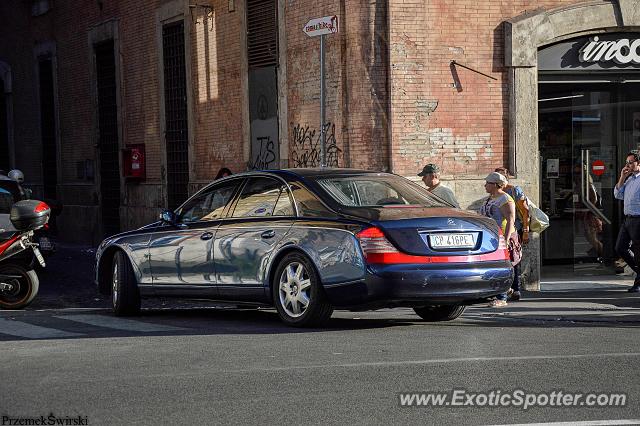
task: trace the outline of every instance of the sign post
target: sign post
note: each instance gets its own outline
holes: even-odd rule
[[[325,35],[330,34],[338,33],[338,17],[335,15],[313,19],[307,22],[302,31],[310,37],[320,36],[320,137],[321,147],[320,166],[323,168],[327,166],[326,161],[326,137],[325,114],[325,62],[324,41]]]

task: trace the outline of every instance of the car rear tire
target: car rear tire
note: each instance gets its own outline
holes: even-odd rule
[[[118,316],[129,316],[139,314],[141,304],[139,290],[137,285],[132,267],[125,253],[121,251],[117,251],[113,257],[111,281],[111,296],[113,312]]]
[[[414,308],[415,313],[424,320],[429,322],[450,321],[459,317],[465,311],[465,306],[455,305],[445,305],[441,306],[427,306],[418,308]]]
[[[280,262],[273,277],[272,288],[272,293],[275,306],[282,321],[287,325],[299,327],[310,327],[322,325],[330,318],[334,308],[328,302],[318,275],[313,264],[303,255],[299,253],[288,253]]]

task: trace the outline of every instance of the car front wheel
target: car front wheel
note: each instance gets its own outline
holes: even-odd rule
[[[289,253],[281,260],[275,272],[272,285],[274,303],[282,321],[291,326],[304,327],[318,326],[325,323],[330,317],[334,309],[327,300],[318,275],[312,263],[304,255],[297,253]]]
[[[448,321],[453,320],[459,317],[465,311],[465,306],[455,305],[445,305],[441,306],[429,306],[414,308],[415,313],[424,320],[429,322]]]
[[[113,312],[118,316],[138,315],[141,305],[139,292],[132,267],[124,252],[118,250],[114,255],[112,265],[111,288],[112,304]]]

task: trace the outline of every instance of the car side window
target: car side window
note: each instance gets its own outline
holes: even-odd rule
[[[273,214],[275,216],[293,216],[295,213],[289,194],[285,185],[282,185],[280,195],[276,204]]]
[[[231,181],[218,185],[207,190],[189,200],[180,210],[178,214],[178,220],[183,223],[187,223],[205,220],[213,220],[221,218],[225,207],[230,200],[237,186],[242,180],[235,179]]]
[[[306,217],[334,217],[337,215],[325,206],[315,195],[305,188],[296,184],[290,184],[292,194],[298,209],[299,215]]]
[[[252,177],[245,186],[240,196],[233,213],[231,217],[252,217],[269,216],[273,215],[277,203],[278,203],[283,185],[278,180],[266,177]]]

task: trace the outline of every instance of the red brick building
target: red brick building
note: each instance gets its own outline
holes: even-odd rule
[[[441,164],[445,182],[454,189],[464,207],[476,205],[483,196],[483,177],[499,165],[509,166],[528,195],[550,213],[558,231],[546,232],[530,246],[525,271],[535,281],[542,266],[563,263],[576,270],[598,258],[613,259],[612,244],[621,214],[609,191],[625,150],[639,144],[640,132],[633,130],[639,63],[634,61],[633,42],[640,37],[640,0],[599,1],[463,1],[255,0],[141,1],[119,0],[14,0],[0,3],[0,77],[3,88],[0,100],[0,169],[20,168],[37,196],[62,200],[65,209],[57,224],[65,238],[96,243],[104,234],[133,228],[153,220],[162,208],[173,207],[215,176],[222,166],[237,172],[248,168],[317,166],[319,162],[319,40],[303,34],[303,26],[312,18],[337,15],[339,32],[326,37],[326,125],[330,165],[390,171],[412,177],[427,161]],[[576,207],[574,164],[585,152],[606,162],[606,173],[591,178],[604,203],[599,215],[587,206]],[[597,36],[611,43],[601,55],[584,55],[583,48]],[[595,234],[581,223],[586,214],[595,214],[604,228]],[[127,176],[126,167],[132,161],[145,168],[142,177]],[[620,57],[629,61],[616,61],[614,48],[627,39]]]

